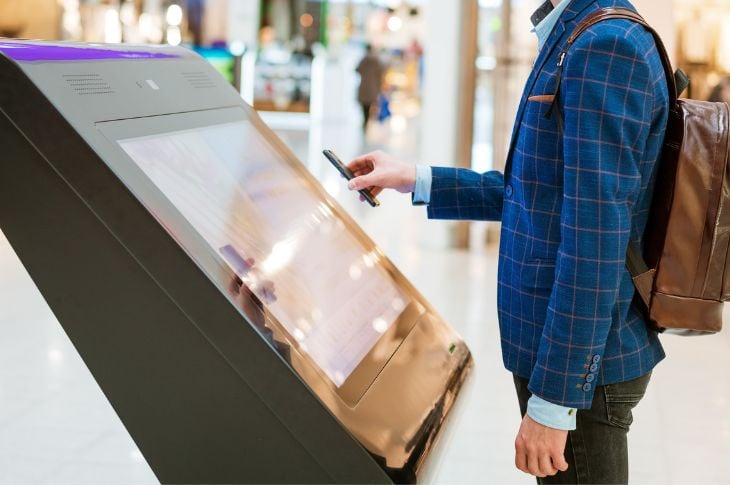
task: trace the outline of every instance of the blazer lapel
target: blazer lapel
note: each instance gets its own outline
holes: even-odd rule
[[[514,149],[520,130],[524,113],[528,100],[530,94],[541,72],[554,51],[562,42],[563,36],[569,28],[571,33],[575,26],[573,20],[589,6],[595,2],[595,0],[573,0],[573,2],[566,8],[539,54],[526,84],[517,113],[514,126],[505,168],[505,175],[510,174]]]

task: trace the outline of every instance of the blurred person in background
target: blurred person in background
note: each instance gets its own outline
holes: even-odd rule
[[[387,188],[410,194],[415,205],[426,205],[429,219],[490,220],[502,221],[497,300],[504,365],[513,375],[523,421],[515,441],[515,463],[518,469],[538,477],[538,483],[628,483],[628,430],[633,421],[632,410],[644,396],[653,369],[665,356],[656,332],[649,327],[641,310],[632,304],[636,291],[625,263],[629,241],[640,245],[652,199],[655,171],[665,135],[669,110],[669,93],[662,63],[653,36],[634,21],[611,19],[588,28],[569,49],[567,41],[581,21],[598,9],[610,7],[635,8],[626,0],[545,0],[531,18],[540,51],[522,98],[504,173],[493,171],[481,174],[467,169],[432,167],[403,162],[380,151],[359,157],[348,165],[357,177],[348,183],[351,190],[370,188],[374,195]],[[557,66],[564,70],[556,101]],[[549,110],[557,100],[563,123]]]
[[[709,97],[708,101],[713,102],[721,102],[730,103],[730,77],[725,77],[713,88]]]
[[[355,70],[360,74],[361,80],[358,92],[358,101],[362,107],[364,119],[363,124],[363,129],[366,129],[369,121],[372,108],[377,102],[381,93],[382,84],[385,68],[374,51],[372,45],[368,44],[366,48],[366,54]]]

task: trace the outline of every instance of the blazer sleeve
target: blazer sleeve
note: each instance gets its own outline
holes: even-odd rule
[[[622,278],[626,278],[625,259],[631,230],[632,210],[641,189],[641,157],[650,132],[655,103],[652,78],[647,56],[654,53],[640,48],[636,37],[646,33],[640,26],[623,21],[619,24],[609,21],[586,31],[568,52],[562,86],[564,122],[564,191],[561,212],[561,241],[556,260],[556,273],[535,365],[529,384],[530,391],[549,402],[577,408],[590,408],[601,360],[617,303]]]
[[[458,168],[432,167],[432,180],[430,201],[427,209],[429,219],[469,220],[478,221],[501,221],[504,194],[504,177],[502,173],[496,171],[492,171],[481,174],[468,169]]]

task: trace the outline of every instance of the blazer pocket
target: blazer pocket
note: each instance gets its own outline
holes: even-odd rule
[[[530,259],[524,263],[521,275],[521,284],[524,288],[543,289],[550,289],[554,286],[556,265],[554,261],[550,260]]]
[[[553,103],[554,99],[555,99],[555,95],[551,94],[548,94],[544,95],[536,95],[528,97],[528,101],[531,101],[541,103],[549,104]]]

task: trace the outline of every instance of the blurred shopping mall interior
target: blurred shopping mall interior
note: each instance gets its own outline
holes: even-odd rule
[[[521,89],[536,57],[537,42],[528,19],[541,2],[535,0],[0,0],[0,37],[91,42],[181,45],[203,56],[260,115],[309,170],[469,344],[477,364],[457,419],[447,436],[433,479],[437,483],[534,483],[514,467],[514,438],[520,422],[511,376],[502,367],[496,308],[498,223],[427,221],[424,208],[412,206],[408,195],[382,193],[382,207],[375,210],[357,200],[322,156],[322,149],[332,149],[345,161],[372,150],[383,150],[410,162],[471,168],[481,172],[503,167]],[[4,236],[0,232],[0,484],[157,483],[157,479]],[[730,484],[730,331],[715,336],[698,338],[662,337],[669,357],[656,370],[647,396],[637,409],[630,437],[631,481],[637,484]],[[687,97],[730,99],[730,0],[634,0],[639,11],[661,32],[676,66],[684,69],[693,80]],[[381,91],[366,129],[357,96],[360,79],[357,68],[370,44],[384,69]]]

